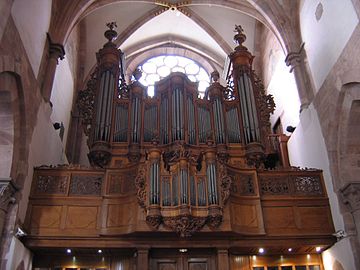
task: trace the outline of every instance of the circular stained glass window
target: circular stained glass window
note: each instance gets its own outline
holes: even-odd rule
[[[210,82],[209,75],[204,68],[194,61],[188,58],[183,57],[171,55],[167,56],[159,56],[149,59],[144,63],[138,67],[142,72],[143,74],[139,82],[148,87],[148,95],[153,97],[154,93],[154,83],[168,76],[172,72],[181,72],[186,74],[191,81],[195,82],[199,82],[199,88],[198,86],[199,96],[203,97],[206,89],[209,85]]]

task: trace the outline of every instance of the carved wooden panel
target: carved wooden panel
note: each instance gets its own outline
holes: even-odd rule
[[[247,195],[256,195],[257,191],[256,192],[255,177],[255,173],[253,172],[251,173],[232,173],[231,175],[233,179],[232,185],[231,188],[232,195],[246,196]]]
[[[231,211],[232,223],[235,225],[248,227],[257,228],[259,225],[256,206],[254,205],[244,205],[232,204],[231,207]]]
[[[162,270],[175,270],[179,269],[177,267],[176,261],[175,263],[171,262],[158,262],[157,269]]]
[[[187,269],[190,270],[206,270],[210,269],[208,268],[208,264],[205,260],[205,262],[198,261],[200,262],[194,261],[188,261]]]
[[[48,206],[44,205],[42,206],[32,206],[31,215],[31,222],[30,224],[31,228],[59,228],[60,226],[61,216],[62,206]]]
[[[280,173],[278,172],[274,174],[269,172],[260,174],[259,179],[260,191],[261,195],[272,196],[278,195],[295,196],[323,196],[325,195],[320,171],[306,171],[300,170],[298,171],[285,171]]]
[[[321,183],[320,176],[304,175],[302,176],[296,176],[294,180],[295,186],[295,192],[296,194],[307,195],[319,195],[323,194],[322,186]]]
[[[33,191],[34,194],[55,194],[66,195],[69,178],[67,175],[37,175],[34,186]]]
[[[289,184],[288,177],[284,175],[285,176],[271,177],[260,177],[260,193],[263,195],[288,195],[291,193]]]
[[[101,175],[72,175],[70,186],[69,195],[90,195],[97,196],[101,195],[103,178]]]
[[[69,206],[67,211],[66,224],[66,228],[69,229],[95,229],[97,221],[98,207],[75,206],[74,206]]]
[[[107,177],[108,177],[108,182],[109,182],[107,190],[107,194],[112,195],[116,195],[114,194],[121,195],[127,195],[136,193],[135,188],[135,177],[136,177],[134,173],[130,172],[127,174],[122,173],[122,174],[114,172],[115,173],[109,173]]]
[[[267,229],[270,229],[275,228],[281,230],[297,229],[296,228],[295,217],[294,212],[292,207],[263,207],[264,221]]]
[[[106,226],[109,227],[119,227],[128,226],[135,223],[136,215],[136,209],[134,203],[124,203],[120,204],[109,204],[107,207],[107,217]]]
[[[303,207],[298,207],[296,208],[299,218],[299,227],[303,230],[308,229],[306,230],[312,231],[310,230],[320,229],[323,231],[328,231],[332,229],[331,222],[331,214],[329,208],[325,206],[324,207],[318,206],[307,206]]]

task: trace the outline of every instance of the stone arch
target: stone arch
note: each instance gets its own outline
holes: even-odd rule
[[[25,124],[24,100],[22,94],[20,79],[16,74],[9,72],[2,72],[0,75],[0,85],[2,86],[0,90],[0,120],[0,147],[1,167],[0,171],[1,177],[5,177],[12,178],[18,185],[22,185],[24,178],[24,173],[21,168],[24,167],[26,155],[26,143],[23,142],[26,127]]]
[[[2,157],[5,152],[10,153],[4,165],[8,168],[4,171],[7,176],[1,174],[1,177],[5,177],[12,178],[16,185],[20,187],[23,185],[27,172],[27,155],[28,151],[26,118],[25,117],[25,101],[22,82],[21,78],[22,70],[21,60],[8,55],[0,55],[0,82],[1,108],[0,117],[5,120],[0,122],[0,129],[3,133],[0,133],[0,143],[7,146],[0,150],[0,157]]]

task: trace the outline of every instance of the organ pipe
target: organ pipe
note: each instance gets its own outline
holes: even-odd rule
[[[237,33],[234,37],[238,44],[233,53],[229,56],[231,60],[233,68],[232,74],[235,86],[236,92],[240,102],[241,114],[245,144],[255,143],[260,143],[261,139],[258,108],[255,97],[258,93],[255,92],[253,86],[254,81],[253,76],[252,65],[253,57],[246,47],[242,44],[246,39],[241,26],[236,26]]]
[[[98,67],[97,72],[97,78],[99,78],[96,88],[95,95],[95,116],[93,122],[93,131],[91,141],[89,159],[91,163],[102,167],[107,165],[111,158],[111,136],[113,119],[113,105],[118,89],[118,80],[123,70],[120,70],[120,63],[123,54],[112,41],[118,35],[114,29],[116,27],[116,23],[110,23],[106,25],[110,28],[104,34],[108,41],[97,54],[97,61]]]
[[[149,154],[150,166],[149,171],[150,171],[149,175],[150,181],[150,192],[149,203],[152,205],[159,205],[160,203],[160,153],[159,149],[154,147],[154,148],[150,149]]]

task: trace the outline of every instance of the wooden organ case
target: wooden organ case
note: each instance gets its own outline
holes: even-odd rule
[[[149,97],[144,86],[139,83],[141,73],[137,70],[131,84],[126,85],[123,74],[122,53],[112,41],[116,35],[113,24],[109,24],[110,29],[104,35],[109,39],[97,55],[98,65],[89,82],[87,88],[79,93],[78,102],[88,140],[91,168],[85,168],[79,165],[43,166],[35,169],[34,177],[27,215],[26,228],[29,233],[25,240],[26,245],[33,249],[69,247],[88,248],[92,247],[137,251],[137,269],[252,269],[250,261],[242,266],[237,266],[236,256],[256,255],[258,246],[268,248],[268,254],[282,254],[289,246],[298,254],[315,253],[315,246],[327,247],[333,243],[333,228],[330,209],[321,171],[313,169],[303,169],[291,167],[288,160],[285,135],[271,134],[269,118],[275,107],[272,97],[266,94],[263,86],[252,70],[253,55],[242,45],[246,38],[240,26],[236,27],[235,40],[239,43],[230,57],[232,68],[227,87],[220,85],[218,72],[212,72],[212,82],[202,99],[198,96],[197,83],[191,82],[183,73],[174,73],[155,84],[155,96]],[[206,250],[200,257],[196,255],[193,262],[202,261],[205,266],[200,268],[164,266],[171,262],[171,255],[179,248]],[[168,254],[166,258],[161,257],[162,249]],[[148,262],[149,251],[152,262]]]

